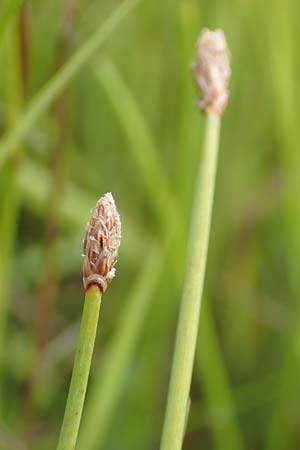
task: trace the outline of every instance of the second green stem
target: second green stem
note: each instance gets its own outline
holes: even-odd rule
[[[194,199],[192,220],[189,238],[189,244],[185,279],[179,316],[173,363],[169,388],[166,413],[161,445],[161,450],[181,450],[188,409],[188,402],[198,330],[199,319],[206,264],[214,191],[217,163],[220,120],[213,116],[207,118],[203,159],[199,171]]]

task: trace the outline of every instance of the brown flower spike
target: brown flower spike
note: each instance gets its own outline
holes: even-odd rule
[[[98,202],[92,213],[92,217],[87,226],[84,240],[83,249],[84,262],[83,263],[83,280],[84,288],[87,289],[90,285],[94,284],[98,285],[103,294],[115,275],[115,265],[117,261],[118,253],[121,237],[121,223],[112,194],[107,192]]]
[[[199,38],[197,45],[197,52],[196,59],[192,67],[194,76],[197,86],[201,93],[202,97],[197,101],[197,105],[201,111],[207,114],[212,114],[218,117],[221,117],[227,105],[228,99],[228,87],[231,70],[230,69],[230,55],[223,30],[210,31],[204,28]]]

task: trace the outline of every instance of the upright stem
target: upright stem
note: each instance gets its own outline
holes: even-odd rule
[[[3,359],[5,348],[4,343],[4,339],[7,316],[7,310],[10,293],[11,283],[11,263],[15,244],[17,223],[18,219],[18,190],[15,181],[15,177],[19,162],[18,158],[10,158],[1,172],[0,179],[0,246],[1,250],[0,271],[0,363],[1,371],[3,368]],[[6,74],[5,92],[6,96],[6,127],[8,132],[13,128],[21,113],[23,96],[20,75],[20,66],[19,29],[18,24],[19,14],[11,20],[6,32],[4,47],[3,47],[6,64],[2,71]],[[5,411],[4,400],[1,398],[1,411]],[[19,145],[15,150],[19,153],[22,151]],[[1,397],[3,393],[1,389]]]
[[[59,439],[57,450],[74,450],[76,443],[84,402],[87,386],[95,340],[98,320],[101,302],[101,293],[97,285],[92,285],[86,292],[81,326],[78,344],[74,364],[71,382],[63,422]]]
[[[184,286],[178,324],[173,363],[167,403],[167,407],[161,445],[161,450],[181,450],[188,409],[188,402],[198,330],[198,326],[208,247],[216,172],[217,162],[220,120],[211,114],[207,118],[203,159],[198,175],[194,200],[192,220],[189,238],[189,245]]]

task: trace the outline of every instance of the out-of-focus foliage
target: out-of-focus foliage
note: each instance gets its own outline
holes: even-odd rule
[[[185,248],[196,170],[201,157],[204,121],[194,106],[195,91],[190,72],[197,36],[202,27],[224,28],[232,55],[231,99],[223,120],[217,183],[204,298],[184,449],[295,450],[300,441],[299,383],[300,343],[300,203],[300,165],[298,112],[300,66],[298,57],[299,13],[296,1],[222,0],[141,0],[112,28],[103,41],[62,85],[63,91],[36,116],[0,170],[0,450],[55,449],[65,403],[82,309],[81,242],[90,209],[104,192],[113,191],[123,222],[123,238],[116,278],[105,295],[85,409],[79,439],[78,450],[155,450],[159,446],[185,260]],[[6,140],[24,121],[42,90],[48,89],[56,71],[61,70],[118,10],[123,1],[80,0],[4,1],[0,5],[0,130]],[[172,228],[180,227],[182,239],[170,242]]]

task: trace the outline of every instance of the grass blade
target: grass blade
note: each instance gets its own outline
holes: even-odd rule
[[[141,183],[144,184],[146,194],[153,207],[153,211],[159,221],[164,223],[168,215],[168,223],[172,222],[172,218],[179,217],[176,212],[174,198],[160,158],[155,144],[150,131],[145,120],[130,91],[126,85],[115,65],[107,58],[99,63],[93,66],[96,77],[109,99],[115,114],[119,121],[125,133],[129,144],[128,149],[132,154],[138,168],[138,173]],[[167,214],[164,212],[167,208]],[[122,101],[120,105],[120,98]]]
[[[273,87],[275,102],[274,110],[275,114],[277,138],[279,142],[281,167],[288,190],[288,195],[283,206],[283,225],[285,229],[289,283],[291,291],[291,308],[293,312],[293,319],[286,336],[284,346],[285,350],[282,357],[283,368],[279,390],[279,397],[273,408],[270,422],[267,430],[265,448],[269,450],[291,450],[295,445],[293,435],[297,428],[297,424],[293,422],[293,407],[297,407],[294,399],[299,397],[300,390],[297,397],[291,387],[295,386],[300,374],[300,354],[299,350],[300,332],[300,285],[299,281],[300,249],[299,231],[300,225],[299,191],[300,187],[299,178],[299,138],[297,114],[297,105],[295,101],[295,94],[297,87],[293,81],[295,77],[294,66],[294,40],[293,36],[291,3],[286,2],[284,9],[281,1],[277,0],[272,11],[273,18],[269,25],[270,42],[272,63]]]
[[[5,135],[0,142],[0,170],[8,157],[17,152],[16,147],[18,143],[22,141],[28,132],[38,119],[61,93],[67,85],[84,66],[95,53],[114,30],[119,23],[132,9],[136,4],[138,0],[125,0],[98,29],[86,41],[67,62],[62,67],[47,84],[31,101],[23,114],[14,129]]]
[[[209,414],[213,416],[217,416],[217,420],[212,421],[211,424],[214,438],[217,450],[239,450],[243,448],[243,444],[236,416],[235,405],[230,390],[225,367],[214,327],[213,318],[208,304],[204,300],[202,315],[200,322],[198,341],[199,342],[196,352],[195,366],[205,393]]]

